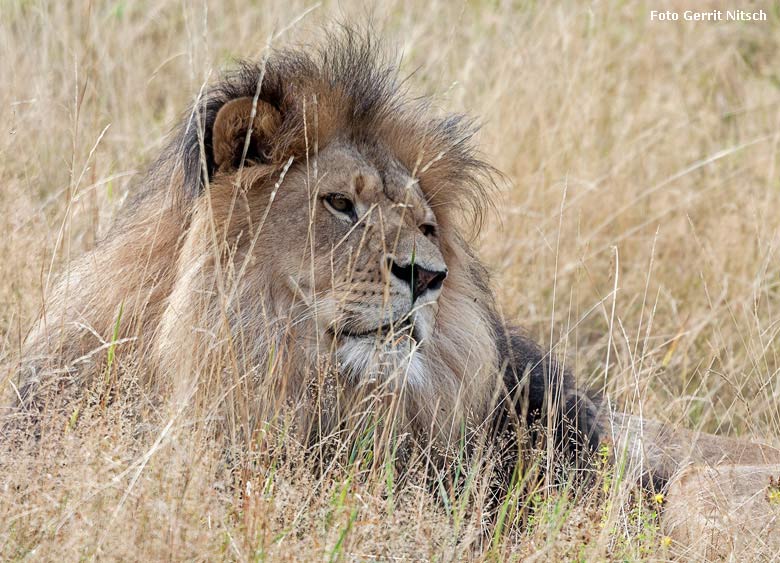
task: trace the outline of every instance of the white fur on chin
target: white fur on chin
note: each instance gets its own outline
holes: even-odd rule
[[[408,385],[414,388],[425,387],[425,377],[422,360],[419,351],[420,344],[407,336],[389,337],[382,342],[377,342],[377,337],[351,337],[343,338],[339,345],[337,356],[343,372],[353,379],[354,384],[374,382],[392,382],[402,387]]]

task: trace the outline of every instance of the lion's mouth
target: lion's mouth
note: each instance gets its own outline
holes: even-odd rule
[[[420,342],[420,336],[410,316],[402,320],[394,323],[389,323],[370,329],[365,330],[359,329],[353,329],[347,326],[328,329],[335,338],[343,337],[360,339],[375,338],[397,340],[395,339],[410,338],[416,342]]]

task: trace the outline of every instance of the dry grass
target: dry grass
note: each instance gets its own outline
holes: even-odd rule
[[[776,441],[780,431],[779,279],[780,195],[780,13],[770,11],[768,23],[649,22],[650,1],[556,7],[538,3],[390,1],[369,9],[362,2],[325,2],[273,41],[305,40],[306,31],[331,18],[364,20],[368,11],[400,51],[414,90],[435,93],[441,106],[481,116],[483,151],[509,180],[479,241],[505,312],[569,362],[583,383],[606,387],[613,402],[628,411],[706,431]],[[521,498],[499,534],[487,530],[480,482],[442,502],[412,475],[402,487],[392,481],[392,472],[357,463],[338,465],[319,479],[297,461],[300,453],[290,444],[259,447],[231,465],[220,442],[190,431],[188,422],[168,427],[144,402],[130,365],[122,365],[123,385],[115,408],[102,409],[99,388],[81,401],[78,426],[67,417],[51,421],[39,442],[9,445],[0,457],[0,556],[4,559],[330,559],[657,558],[683,555],[682,546],[665,546],[653,510],[605,468],[603,489],[573,503],[566,493]],[[235,57],[259,57],[272,35],[294,22],[311,6],[303,2],[48,2],[0,1],[0,229],[0,359],[16,358],[52,277],[108,230],[136,174],[160,146],[171,124],[214,71]]]

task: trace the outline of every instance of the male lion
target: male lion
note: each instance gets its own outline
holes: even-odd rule
[[[386,63],[372,43],[347,30],[329,38],[316,54],[304,49],[276,51],[260,64],[245,63],[208,88],[182,121],[160,156],[135,188],[119,222],[102,242],[65,273],[28,340],[16,396],[21,412],[36,414],[51,394],[45,390],[89,384],[100,351],[132,354],[153,395],[169,397],[172,405],[180,409],[222,402],[221,416],[233,430],[250,437],[259,425],[288,416],[301,439],[311,442],[370,416],[394,423],[395,430],[445,449],[466,434],[492,437],[512,469],[530,429],[547,429],[549,450],[579,464],[600,440],[595,404],[551,358],[499,318],[486,272],[469,247],[458,225],[477,221],[486,204],[492,169],[474,152],[472,123],[460,115],[436,116],[424,100],[406,98],[393,66]],[[328,388],[337,389],[336,399],[329,400]]]

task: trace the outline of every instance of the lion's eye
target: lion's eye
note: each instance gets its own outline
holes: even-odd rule
[[[341,194],[327,194],[323,199],[327,206],[334,211],[348,216],[355,221],[356,218],[356,214],[353,202],[347,197]]]
[[[432,224],[427,223],[419,226],[420,230],[425,237],[432,238],[437,236],[437,227]]]

